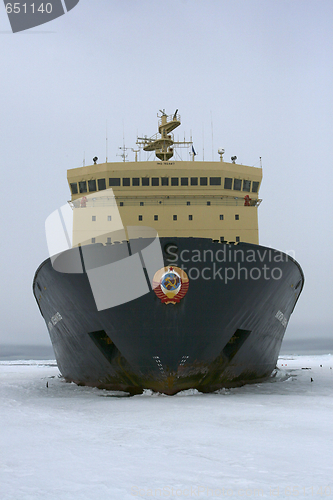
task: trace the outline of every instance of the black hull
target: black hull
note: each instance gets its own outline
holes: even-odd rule
[[[121,305],[98,311],[86,272],[76,273],[55,271],[49,258],[37,270],[33,285],[34,295],[47,325],[60,371],[66,380],[82,385],[139,393],[146,388],[172,395],[181,390],[192,388],[205,392],[267,379],[275,367],[286,326],[303,286],[304,278],[300,266],[290,257],[278,251],[251,244],[226,245],[201,238],[160,238],[165,265],[184,267],[189,276],[189,290],[178,304],[163,304],[152,289],[142,296]],[[128,248],[128,242],[117,245],[90,245],[84,248],[99,266],[119,260],[122,250]],[[78,249],[71,249],[59,258],[76,260],[79,255]],[[178,251],[169,252],[165,249],[170,242],[178,247]],[[151,242],[143,239],[139,242],[142,248]],[[187,263],[188,258],[194,254],[197,260]]]

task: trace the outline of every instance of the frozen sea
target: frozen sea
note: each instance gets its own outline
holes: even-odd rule
[[[156,498],[292,498],[333,499],[333,355],[281,355],[275,374],[268,382],[208,394],[186,391],[171,397],[146,391],[143,395],[129,397],[125,394],[82,387],[66,383],[60,377],[54,360],[8,360],[0,362],[1,394],[0,419],[0,500],[66,500]]]

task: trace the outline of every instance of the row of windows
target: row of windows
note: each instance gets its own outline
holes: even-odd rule
[[[222,186],[222,177],[180,177],[182,178],[174,177],[151,177],[144,177],[140,178],[138,177],[130,178],[125,178],[109,178],[109,187],[119,187],[122,185],[123,187],[136,186],[179,186],[199,186],[208,186],[208,179],[210,186]],[[97,185],[99,190],[106,190],[106,179],[102,179],[83,181],[70,184],[72,194],[84,193],[97,191]],[[252,184],[252,192],[257,193],[259,186],[259,182],[247,180],[229,178],[225,177],[224,180],[224,189],[249,192],[251,191],[251,182]]]
[[[224,220],[224,215],[222,214],[219,215],[219,220]],[[138,215],[138,220],[141,221],[143,220],[143,215]],[[188,215],[188,220],[192,221],[193,219],[193,215]],[[174,221],[178,220],[178,216],[177,215],[173,215],[173,219]],[[235,214],[235,220],[239,220],[239,214]],[[158,215],[154,215],[154,220],[157,221],[158,219]]]
[[[110,215],[107,216],[107,221],[111,221],[112,220],[112,216]],[[92,217],[92,221],[96,221],[96,217],[94,214]]]
[[[222,186],[222,177],[184,177],[180,178],[176,177],[161,177],[163,178],[155,177],[150,178],[144,176],[141,180],[141,186],[182,186],[208,186],[208,179],[210,186]],[[224,181],[224,189],[232,189],[240,191],[241,190],[248,192],[250,192],[252,182],[252,192],[257,192],[259,187],[259,182],[239,179],[225,178]],[[109,187],[120,187],[122,182],[122,187],[130,186],[131,178],[109,178]],[[132,186],[140,186],[140,178],[132,178]]]
[[[186,186],[190,185],[195,186],[199,185],[204,186],[208,185],[208,177],[190,177],[192,178],[184,177],[180,178],[176,177],[161,177],[163,178],[155,177],[150,178],[148,177],[141,177],[141,185],[140,182],[140,178],[132,178],[132,185],[130,178],[122,178],[122,186],[151,186],[180,186]],[[209,179],[210,185],[221,186],[221,177],[210,177]],[[109,178],[109,186],[121,186],[121,178]]]
[[[107,244],[111,244],[111,237],[107,237],[107,241],[106,242]],[[94,237],[92,238],[91,239],[91,243],[96,243],[96,238]],[[220,238],[220,242],[225,242],[225,239],[222,235]],[[240,242],[240,237],[238,236],[236,236],[236,242]]]
[[[106,181],[103,177],[102,179],[98,179],[96,184],[96,180],[81,181],[77,184],[77,183],[70,183],[72,194],[77,194],[78,192],[78,186],[79,184],[79,192],[82,193],[90,192],[94,192],[97,191],[97,185],[99,191],[107,189],[106,188]]]
[[[224,220],[224,215],[222,214],[219,215],[219,220]],[[139,222],[143,220],[143,215],[139,215],[138,218]],[[239,214],[235,214],[235,220],[239,220]],[[107,216],[107,220],[111,222],[112,218],[109,214],[109,216]],[[193,220],[193,215],[188,215],[188,219],[191,220]],[[96,217],[94,214],[92,217],[92,221],[96,221]],[[158,219],[158,215],[154,215],[154,220],[157,221]],[[177,220],[177,215],[173,215],[173,220]]]
[[[124,202],[122,201],[120,201],[119,204],[120,207],[123,207],[124,206]],[[211,206],[211,201],[207,201],[206,204],[207,206]],[[144,202],[142,201],[140,201],[139,204],[140,206],[144,206]],[[188,201],[186,203],[187,206],[190,206],[192,202]]]

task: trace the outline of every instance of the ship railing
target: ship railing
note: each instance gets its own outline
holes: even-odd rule
[[[138,137],[136,143],[136,144],[145,146],[153,143],[158,140],[160,140],[162,139],[162,135],[159,133],[157,133],[150,137]],[[171,139],[174,143],[174,134],[170,132],[167,136],[171,136]]]
[[[88,198],[84,197],[71,201],[68,202],[72,209],[80,208],[93,207],[112,206],[116,206],[117,204],[116,200],[114,196],[108,197],[100,197]]]
[[[72,209],[81,208],[87,208],[113,206],[164,206],[176,205],[179,206],[195,205],[228,206],[235,206],[258,207],[262,200],[260,199],[254,199],[250,200],[249,204],[245,204],[244,198],[240,197],[225,197],[197,195],[198,196],[139,196],[127,197],[123,196],[109,197],[97,197],[85,199],[81,198],[69,202]]]

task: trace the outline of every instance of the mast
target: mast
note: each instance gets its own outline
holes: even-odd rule
[[[173,134],[171,132],[181,124],[178,108],[173,115],[167,115],[164,110],[160,110],[161,116],[159,116],[158,129],[158,133],[149,138],[145,137],[138,137],[136,143],[141,146],[143,146],[143,151],[155,151],[156,157],[163,161],[168,161],[174,154],[173,146],[184,147],[192,146],[192,141],[188,142],[187,141],[175,142]]]

